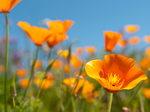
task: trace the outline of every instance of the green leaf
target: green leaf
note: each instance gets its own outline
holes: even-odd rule
[[[36,76],[40,79],[42,79],[44,77],[45,73],[46,72],[40,72],[40,71],[36,73]]]

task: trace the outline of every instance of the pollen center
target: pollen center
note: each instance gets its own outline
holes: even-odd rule
[[[121,79],[119,76],[119,75],[114,74],[114,76],[111,72],[111,74],[108,74],[108,78],[107,79],[109,83],[113,86],[119,86],[121,84],[119,83]]]

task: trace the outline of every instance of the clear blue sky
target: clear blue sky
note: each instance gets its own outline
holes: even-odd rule
[[[83,46],[94,45],[97,47],[97,50],[102,47],[104,47],[104,40],[103,31],[108,30],[117,32],[118,30],[128,24],[136,24],[140,26],[140,30],[135,35],[140,37],[142,39],[143,36],[148,35],[150,34],[150,1],[148,1],[132,0],[90,0],[92,1],[86,0],[32,0],[23,0],[13,8],[8,15],[9,18],[13,21],[13,25],[11,26],[10,27],[10,35],[14,36],[18,39],[19,43],[19,47],[22,49],[25,49],[24,36],[24,35],[21,31],[20,27],[16,25],[18,21],[25,21],[35,26],[40,26],[38,21],[48,18],[52,20],[56,20],[58,19],[63,20],[67,20],[66,19],[75,21],[75,23],[70,29],[67,34],[70,38],[66,41],[71,42],[74,38],[79,37],[79,38],[76,44],[77,46],[79,45]],[[1,36],[5,35],[4,18],[3,14],[0,14],[0,36]],[[139,46],[140,47],[146,46],[145,42],[142,41]],[[129,35],[125,36],[129,37]]]

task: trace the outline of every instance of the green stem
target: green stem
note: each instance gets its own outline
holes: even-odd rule
[[[144,112],[144,108],[142,98],[141,91],[140,89],[139,94],[140,106],[140,112]]]
[[[23,101],[26,96],[27,92],[27,91],[29,87],[29,86],[34,74],[34,69],[37,58],[39,50],[39,46],[37,46],[36,54],[35,55],[32,66],[31,71],[31,72],[28,85],[26,89],[24,94],[23,99]]]
[[[109,103],[108,112],[111,112],[112,101],[113,97],[113,93],[110,93],[110,98]]]
[[[8,42],[9,36],[8,31],[9,33],[8,24],[7,13],[4,13],[6,24],[6,43],[5,56],[5,81],[4,88],[5,94],[4,92],[5,106],[5,112],[7,112],[7,81],[8,67],[8,51],[9,43]]]
[[[13,102],[14,112],[16,112],[16,108],[15,110],[16,105],[15,101],[15,97],[12,98]]]

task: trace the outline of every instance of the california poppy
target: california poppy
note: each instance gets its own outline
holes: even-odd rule
[[[57,54],[61,54],[60,53],[62,54],[60,56],[64,58],[67,58],[69,54],[69,51],[67,50],[62,50],[60,48],[57,52]]]
[[[118,33],[110,31],[104,31],[105,43],[105,50],[111,52],[113,51],[118,41],[121,39],[122,35]]]
[[[144,41],[149,44],[150,44],[150,35],[146,36],[144,36]]]
[[[139,26],[137,25],[126,25],[125,27],[125,31],[130,34],[134,34],[135,33],[139,30]]]
[[[143,92],[144,96],[148,99],[150,99],[150,88],[144,88],[142,92]]]
[[[71,64],[74,68],[78,68],[81,67],[83,62],[82,62],[80,58],[75,55],[72,55],[71,58]]]
[[[27,74],[27,70],[23,68],[19,69],[18,68],[17,74],[19,77],[23,77]]]
[[[29,26],[31,25],[26,22],[20,22],[22,21],[18,22],[18,25],[25,31],[29,38],[33,41],[35,45],[40,46],[45,42],[47,41],[47,40],[51,34],[51,32],[47,29],[34,26]]]
[[[29,81],[29,79],[21,79],[19,82],[19,83],[21,86],[21,87],[25,89],[26,88],[27,88]]]
[[[85,48],[85,52],[89,54],[92,54],[96,52],[96,47],[94,46],[86,46]]]
[[[54,61],[56,62],[54,62],[52,67],[55,69],[59,69],[62,68],[62,61],[58,59],[56,60]],[[49,64],[54,60],[50,59],[52,60],[49,60],[48,64]]]
[[[65,65],[64,66],[64,72],[68,74],[70,72],[69,65],[67,64]]]
[[[43,61],[39,60],[38,59],[35,63],[35,69],[40,69],[42,67],[43,63]]]
[[[75,49],[77,54],[80,55],[83,53],[83,48],[79,47],[78,47]]]
[[[128,42],[126,39],[122,39],[118,41],[118,45],[122,48],[125,48],[127,46]]]
[[[128,42],[130,43],[128,44],[136,45],[140,42],[140,38],[136,36],[129,38]]]
[[[58,20],[54,21],[50,21],[48,24],[48,25],[50,28],[49,29],[52,33],[52,34],[48,40],[47,43],[49,47],[54,47],[55,46],[64,40],[68,38],[68,36],[66,34],[67,31],[71,25],[73,25],[74,22],[70,20],[66,20],[63,22],[59,21],[61,20]]]
[[[145,57],[141,59],[140,63],[140,67],[143,69],[149,69],[150,67],[150,58],[149,57]]]
[[[147,47],[145,50],[145,54],[148,56],[150,56],[150,47]]]
[[[131,89],[135,87],[140,81],[148,79],[144,72],[140,69],[134,66],[135,62],[135,60],[131,58],[123,57],[125,56],[114,54],[110,54],[112,55],[105,55],[104,57],[104,61],[100,60],[93,60],[86,63],[85,68],[85,72],[86,70],[87,75],[93,78],[99,82],[108,92],[114,93],[120,90],[125,89]]]
[[[22,0],[0,0],[0,11],[3,13],[9,13],[9,12],[15,5],[21,1]]]

